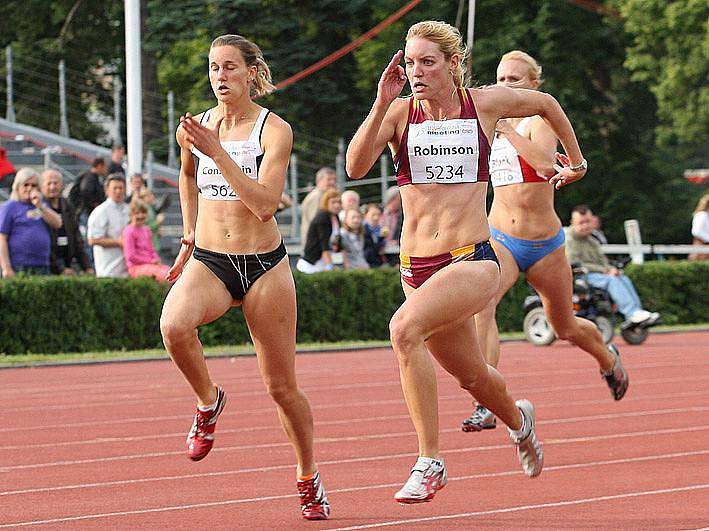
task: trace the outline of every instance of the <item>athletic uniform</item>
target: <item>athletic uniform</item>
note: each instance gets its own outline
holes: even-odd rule
[[[193,255],[195,259],[205,264],[226,287],[234,299],[241,300],[256,280],[279,263],[287,253],[282,241],[277,248],[270,252],[246,255],[221,253],[196,247]],[[270,110],[262,108],[248,139],[244,141],[222,141],[221,144],[234,161],[249,178],[258,181],[259,171],[264,152],[261,143],[263,128]],[[213,160],[193,147],[191,151],[195,159],[195,170],[199,192],[205,200],[235,201],[240,200],[238,196],[228,183]],[[211,108],[203,114],[200,123],[206,123],[211,112]]]
[[[543,174],[537,171],[522,158],[509,140],[505,137],[496,137],[493,141],[490,160],[490,181],[494,188],[515,184],[547,182],[548,178]],[[506,247],[514,258],[520,271],[524,272],[534,264],[564,244],[564,233],[562,228],[554,237],[543,240],[526,240],[513,237],[495,228],[490,226],[492,238]],[[532,117],[526,117],[516,126],[515,130],[518,134],[523,135]]]
[[[410,97],[407,123],[401,138],[399,149],[394,157],[394,164],[398,186],[414,185],[470,183],[485,182],[489,180],[488,163],[490,148],[488,141],[479,123],[472,97],[469,89],[457,89],[461,107],[460,118],[441,121],[426,119],[420,100]],[[498,262],[489,240],[459,248],[444,254],[430,257],[412,257],[402,254],[400,258],[402,279],[416,289],[436,272],[449,264],[460,261],[487,260]]]

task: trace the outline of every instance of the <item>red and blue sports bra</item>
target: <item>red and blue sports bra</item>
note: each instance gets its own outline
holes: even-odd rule
[[[438,121],[427,119],[420,101],[413,97],[410,98],[407,123],[402,136],[399,148],[394,157],[394,165],[398,186],[412,184],[450,184],[484,182],[489,180],[488,161],[490,153],[490,145],[480,125],[469,88],[457,88],[461,106],[460,117],[456,119]]]
[[[512,184],[527,183],[548,182],[548,178],[542,173],[538,172],[526,161],[522,158],[509,140],[505,137],[495,137],[492,144],[492,150],[490,158],[490,181],[493,187],[503,186]],[[532,117],[526,117],[516,126],[515,130],[518,134],[523,135]]]

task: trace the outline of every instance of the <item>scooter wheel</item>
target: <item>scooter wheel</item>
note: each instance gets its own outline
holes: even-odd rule
[[[536,346],[544,346],[549,345],[555,341],[556,337],[555,333],[548,321],[542,307],[538,307],[529,311],[524,318],[523,327],[526,340]]]
[[[649,332],[648,327],[636,326],[635,327],[631,327],[621,330],[621,334],[626,343],[633,345],[641,344],[647,339]]]

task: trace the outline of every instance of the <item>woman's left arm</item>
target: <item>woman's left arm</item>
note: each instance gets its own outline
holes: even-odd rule
[[[480,102],[480,110],[484,121],[489,122],[493,119],[493,124],[502,118],[522,117],[540,115],[549,125],[563,146],[565,154],[556,153],[556,157],[560,164],[554,164],[553,168],[557,173],[550,179],[550,183],[558,189],[566,185],[581,179],[586,174],[587,164],[583,156],[571,123],[556,99],[551,95],[533,90],[521,89],[513,89],[501,86],[495,86],[479,91],[476,103]]]
[[[219,138],[219,128],[223,119],[218,120],[214,129],[206,127],[188,115],[182,121],[189,143],[214,160],[224,178],[238,195],[243,204],[263,222],[270,220],[277,210],[285,185],[286,174],[293,142],[293,135],[288,123],[271,113],[264,124],[263,137],[264,155],[260,165],[258,181],[249,178],[233,160],[221,145]]]

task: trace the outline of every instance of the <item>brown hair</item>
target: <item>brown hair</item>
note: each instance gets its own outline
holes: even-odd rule
[[[138,199],[131,201],[129,211],[131,215],[141,212],[143,212],[147,214],[149,210],[148,205],[144,202]]]
[[[254,66],[258,69],[256,75],[251,84],[251,94],[259,97],[266,95],[277,89],[271,82],[272,80],[270,69],[264,59],[261,49],[254,43],[240,35],[232,34],[226,34],[215,38],[211,44],[210,49],[222,46],[233,46],[239,50],[248,68]]]
[[[458,29],[451,25],[441,21],[432,21],[430,20],[417,23],[410,27],[407,33],[406,41],[416,38],[422,38],[432,42],[438,45],[446,60],[450,61],[453,55],[458,55],[460,59],[457,67],[451,71],[455,87],[460,88],[464,87],[465,66],[465,62],[468,58],[468,51],[463,43],[461,34]]]

